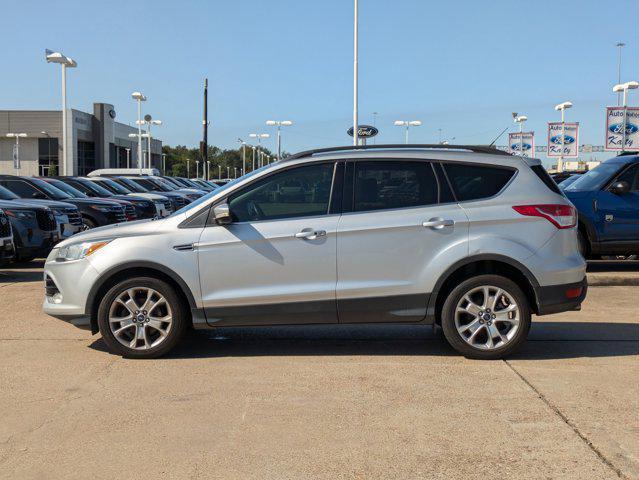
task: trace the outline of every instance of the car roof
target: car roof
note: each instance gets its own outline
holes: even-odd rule
[[[611,158],[604,161],[606,163],[612,163],[627,164],[634,163],[639,161],[639,154],[635,152],[627,152],[621,154],[616,157]]]

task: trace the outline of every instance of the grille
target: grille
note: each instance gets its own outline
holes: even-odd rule
[[[137,218],[135,207],[132,205],[125,205],[125,215],[127,219],[134,220]]]
[[[0,238],[3,238],[11,236],[11,228],[10,223],[8,218],[4,212],[0,212]]]
[[[68,216],[70,225],[82,226],[83,222],[82,223],[82,218],[80,214],[78,209],[64,209],[64,214]]]
[[[124,207],[120,206],[114,206],[116,207],[112,207],[112,211],[114,211],[116,219],[118,223],[126,222],[127,220]]]
[[[52,231],[57,229],[56,221],[54,216],[52,212],[43,210],[36,210],[36,217],[39,228],[45,231]]]

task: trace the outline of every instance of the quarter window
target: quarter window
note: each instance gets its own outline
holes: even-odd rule
[[[354,211],[365,211],[403,208],[435,204],[438,200],[438,186],[431,164],[427,162],[407,161],[376,161],[372,162],[356,162],[355,169]]]
[[[295,168],[271,175],[230,196],[228,200],[229,207],[234,221],[243,222],[312,216],[325,215],[328,211],[334,163],[325,163]]]
[[[444,164],[445,171],[451,182],[458,200],[465,201],[486,198],[496,195],[504,187],[514,174],[514,170],[490,166],[484,166],[464,164]]]
[[[43,193],[28,183],[22,180],[6,180],[2,182],[5,187],[10,190],[17,195],[22,198],[34,198],[38,196],[44,197]]]

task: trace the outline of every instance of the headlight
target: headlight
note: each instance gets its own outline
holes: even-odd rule
[[[112,241],[113,240],[104,240],[100,241],[78,243],[59,248],[56,259],[61,260],[76,260],[84,258],[94,253]]]
[[[34,219],[36,216],[35,212],[29,211],[13,210],[9,210],[5,209],[5,213],[8,215],[18,219]]]

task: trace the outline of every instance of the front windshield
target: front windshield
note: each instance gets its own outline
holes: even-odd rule
[[[247,174],[243,176],[230,181],[224,185],[206,194],[198,199],[176,211],[172,214],[170,216],[178,215],[186,212],[193,208],[198,206],[204,203],[213,196],[225,191],[232,186],[241,181],[242,181],[270,168],[274,168],[272,164],[270,165],[266,165]]]
[[[0,199],[3,200],[13,200],[21,198],[19,197],[15,194],[9,190],[4,187],[0,186]]]
[[[159,185],[164,187],[170,191],[179,189],[179,188],[167,180],[157,177],[150,179],[151,180],[155,183]]]
[[[89,180],[83,179],[77,179],[78,183],[82,184],[86,189],[91,191],[95,195],[99,197],[110,197],[114,195],[104,188]]]
[[[74,197],[51,185],[46,182],[42,180],[36,179],[31,179],[32,182],[39,188],[47,193],[52,199],[57,200],[67,200]]]
[[[141,193],[147,193],[150,191],[149,190],[129,179],[127,178],[121,177],[117,179],[124,184],[134,192]]]
[[[169,190],[165,188],[160,185],[157,185],[153,182],[146,178],[136,178],[134,179],[128,179],[126,180],[130,180],[146,189],[152,191],[161,191],[165,192]]]
[[[57,180],[47,180],[46,183],[49,183],[56,188],[66,193],[74,198],[88,198],[88,196],[82,192],[71,186],[61,181]]]
[[[110,179],[101,179],[98,181],[94,181],[100,186],[115,193],[123,195],[127,195],[133,192],[114,181]]]
[[[619,165],[615,163],[603,163],[582,175],[576,180],[565,188],[565,192],[578,191],[585,191],[594,189],[600,187],[616,173],[619,168]]]

